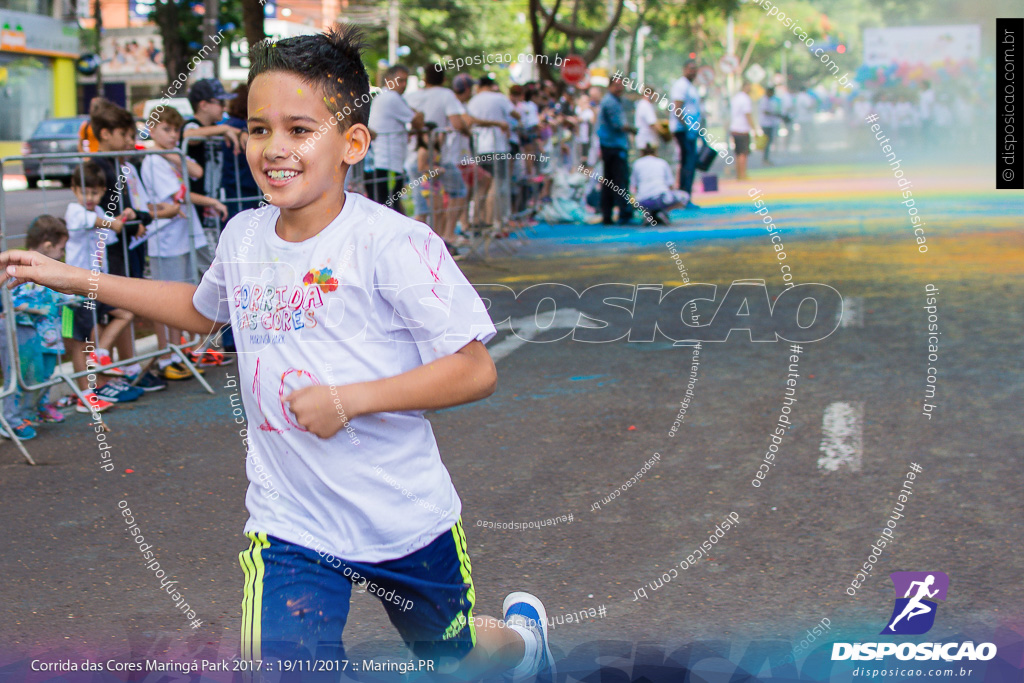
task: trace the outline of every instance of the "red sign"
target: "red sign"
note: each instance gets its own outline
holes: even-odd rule
[[[586,62],[578,55],[570,55],[565,58],[563,63],[561,72],[563,80],[572,85],[576,85],[585,78],[587,67]]]

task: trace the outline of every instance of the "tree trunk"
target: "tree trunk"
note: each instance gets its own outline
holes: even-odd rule
[[[556,0],[554,6],[549,13],[538,0],[529,0],[529,15],[531,26],[531,40],[534,52],[538,55],[545,54],[544,44],[547,35],[552,28],[562,33],[571,39],[580,38],[586,41],[590,46],[582,57],[587,65],[594,61],[608,42],[609,37],[619,22],[623,10],[624,0],[616,0],[616,7],[614,15],[602,29],[596,30],[578,28],[575,8],[572,25],[557,21],[557,13],[562,0]],[[546,63],[538,64],[542,78],[552,79],[552,71]]]
[[[261,41],[266,38],[264,27],[264,7],[260,0],[241,0],[244,31],[247,42],[251,46]]]
[[[187,58],[185,44],[180,35],[179,30],[180,21],[179,16],[179,7],[175,0],[158,0],[155,4],[153,12],[153,19],[157,23],[163,42],[165,69],[167,73],[169,84],[174,82],[183,71],[187,76]],[[184,88],[179,96],[183,96]]]

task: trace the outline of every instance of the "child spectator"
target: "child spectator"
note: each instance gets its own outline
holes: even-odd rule
[[[230,147],[230,153],[237,155],[242,151],[241,132],[237,127],[223,122],[227,101],[232,99],[217,79],[204,79],[196,82],[188,93],[188,98],[193,110],[193,117],[184,122],[182,129],[182,145],[188,156],[194,159],[203,170],[202,178],[192,178],[190,182],[191,191],[210,197],[219,197],[225,160],[219,141],[210,141],[203,139],[221,136]],[[218,223],[216,211],[203,211],[204,223],[211,224]],[[224,224],[219,223],[222,230]]]
[[[421,659],[458,661],[460,679],[480,679],[507,668],[521,680],[550,667],[545,608],[536,597],[515,592],[505,597],[502,621],[475,615],[477,597],[461,517],[462,506],[423,412],[480,400],[495,391],[497,373],[484,345],[496,333],[483,304],[431,229],[359,195],[343,192],[348,169],[363,160],[371,141],[362,100],[369,97],[369,79],[360,57],[361,36],[352,28],[255,44],[250,53],[251,118],[246,157],[271,206],[237,215],[224,230],[215,261],[199,286],[99,276],[97,298],[180,328],[206,334],[229,320],[236,321],[240,388],[249,426],[247,549],[239,555],[244,574],[242,659],[344,659],[342,639],[354,581],[377,594],[408,647]],[[57,284],[72,292],[87,292],[90,274],[33,252],[0,253],[0,279]],[[336,123],[298,162],[292,156],[308,136],[333,117]],[[399,478],[404,491],[389,484]]]
[[[182,126],[182,149],[203,168],[200,176],[190,175],[190,188],[193,193],[212,198],[220,197],[226,179],[232,178],[237,161],[241,174],[250,173],[243,155],[247,124],[246,117],[247,94],[229,95],[217,79],[204,79],[196,82],[187,95],[194,113]],[[225,364],[227,360],[223,353],[204,344],[190,353],[195,363],[203,366]],[[220,234],[227,221],[213,206],[204,206],[199,212],[203,226],[215,229],[214,234]],[[199,271],[205,273],[213,261],[212,246],[207,244],[197,249]],[[233,339],[229,331],[221,340],[226,350],[234,351]],[[232,113],[225,119],[228,101],[233,101]],[[231,216],[237,214],[240,209],[236,206],[228,211]],[[228,192],[230,197],[235,191],[233,186]],[[222,141],[210,139],[222,136]]]
[[[444,173],[445,169],[440,166],[441,160],[436,137],[431,136],[435,128],[433,124],[427,123],[423,129],[415,132],[415,155],[410,155],[406,170],[414,206],[414,219],[426,223],[439,233],[438,225],[444,220],[440,181],[437,176]],[[448,244],[448,252],[452,254],[453,248]]]
[[[78,151],[87,153],[98,149],[98,141],[89,120],[85,120],[81,125],[78,134],[79,141],[78,146]],[[90,103],[90,117],[94,110],[98,110],[110,102],[103,97],[94,97]]]
[[[125,248],[133,237],[142,237],[153,219],[173,217],[179,210],[175,204],[152,204],[139,178],[138,171],[125,157],[104,156],[91,159],[102,168],[107,181],[107,189],[98,206],[108,214],[116,214],[124,219],[120,243],[112,246],[108,244],[106,251],[108,270],[111,274],[140,278],[144,277],[146,245],[139,244],[127,250],[127,262],[125,258]],[[99,152],[134,152],[136,132],[134,117],[126,110],[112,103],[92,112],[91,124],[98,141]],[[165,386],[154,374],[147,373],[140,377],[141,367],[137,362],[122,369],[104,371],[110,374],[132,377],[135,385],[147,392],[159,390]],[[126,359],[132,356],[131,328],[126,325],[116,339],[115,345],[120,358]],[[95,361],[102,367],[113,362],[109,346],[97,346]]]
[[[76,200],[68,205],[63,219],[69,236],[66,246],[66,263],[98,272],[109,272],[107,254],[121,246],[118,235],[123,235],[125,221],[135,217],[130,208],[115,219],[107,215],[98,204],[110,183],[100,164],[93,161],[85,161],[78,172],[71,175],[71,188]],[[75,373],[86,370],[87,362],[102,367],[112,363],[108,350],[128,328],[133,316],[130,312],[100,303],[92,307],[65,308],[62,314],[62,331]],[[95,392],[90,391],[85,375],[77,378],[77,382],[89,405],[85,405],[79,400],[76,408],[79,412],[102,411],[108,409],[116,402],[138,398],[135,390],[122,390],[123,384],[119,382]]]
[[[656,155],[657,151],[654,143],[649,143],[642,150],[643,155],[633,163],[631,175],[631,189],[639,205],[648,211],[655,222],[666,226],[670,224],[665,212],[686,206],[689,196],[686,192],[678,189],[672,168],[667,162]]]
[[[151,155],[144,158],[141,171],[142,181],[152,199],[158,202],[178,204],[182,212],[172,218],[156,221],[151,229],[153,235],[148,238],[148,244],[151,275],[159,281],[193,282],[198,271],[192,256],[193,251],[205,247],[207,242],[195,207],[211,207],[224,219],[227,215],[227,208],[219,200],[193,192],[188,193],[192,204],[187,215],[183,205],[187,190],[185,174],[180,157],[176,155]],[[156,150],[177,150],[184,119],[178,111],[167,107],[150,132]],[[158,359],[158,369],[165,380],[185,380],[193,378],[191,371],[170,353]],[[164,348],[169,340],[176,343],[181,337],[181,329],[156,324],[158,348]],[[201,169],[193,162],[192,172],[201,173]]]
[[[15,314],[18,357],[22,377],[29,385],[43,383],[52,376],[61,347],[59,332],[60,304],[80,298],[61,294],[35,283],[23,283],[11,291]],[[33,425],[34,421],[62,422],[65,417],[54,407],[46,404],[47,390],[24,391],[15,383],[15,392],[3,399],[4,417],[19,440],[29,440],[37,435]],[[29,227],[26,240],[26,247],[54,259],[62,259],[68,236],[67,230],[60,219],[44,215],[35,219]],[[3,366],[9,382],[14,373],[13,357],[7,353],[7,344],[0,346],[4,352]],[[0,428],[0,436],[11,438],[6,429]],[[44,354],[44,341],[50,352]]]
[[[233,153],[230,142],[226,139],[222,146],[222,154],[225,160],[221,184],[224,194],[224,203],[228,208],[228,217],[225,222],[241,211],[247,209],[254,209],[259,206],[262,195],[244,156],[238,155],[231,158],[226,155]],[[227,103],[225,124],[239,130],[240,145],[244,149],[248,133],[247,112],[248,86],[242,83],[235,88],[233,98]]]

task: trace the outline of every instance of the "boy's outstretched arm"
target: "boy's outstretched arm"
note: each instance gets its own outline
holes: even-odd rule
[[[285,400],[301,425],[317,436],[328,438],[344,427],[346,422],[355,417],[372,413],[440,409],[480,400],[491,395],[496,388],[497,376],[494,364],[484,345],[479,341],[472,341],[455,353],[389,378],[340,386],[309,386],[292,392]]]
[[[9,286],[31,281],[63,293],[87,296],[91,291],[99,301],[114,307],[127,310],[146,318],[192,332],[210,334],[222,325],[198,313],[191,302],[197,286],[188,283],[168,282],[99,274],[54,260],[36,252],[16,250],[0,253],[0,285],[13,280]]]

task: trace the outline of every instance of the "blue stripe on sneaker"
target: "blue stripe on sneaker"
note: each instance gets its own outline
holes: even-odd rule
[[[513,604],[506,613],[505,616],[506,622],[510,616],[516,615],[520,615],[536,624],[540,625],[541,621],[539,614],[533,606],[525,602],[521,602]]]

